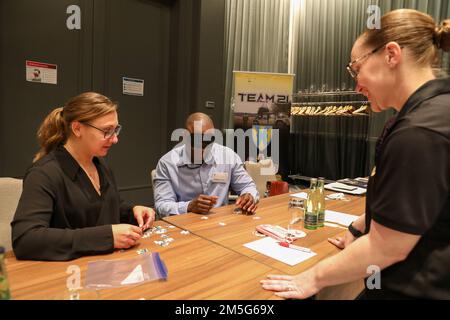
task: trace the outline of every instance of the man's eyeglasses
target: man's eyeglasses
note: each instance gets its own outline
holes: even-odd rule
[[[359,73],[360,72],[353,69],[353,65],[359,62],[364,59],[368,58],[369,57],[381,49],[385,47],[385,45],[383,45],[381,46],[376,48],[370,52],[356,59],[348,64],[346,68],[352,77],[352,78],[356,79]]]
[[[113,128],[106,130],[99,128],[89,123],[85,122],[80,122],[83,124],[98,130],[104,133],[104,139],[108,139],[112,137],[114,135],[119,136],[122,127],[120,124]]]

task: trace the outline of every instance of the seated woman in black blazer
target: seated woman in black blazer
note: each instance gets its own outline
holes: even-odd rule
[[[86,255],[106,254],[118,249],[130,248],[138,242],[144,231],[152,225],[155,215],[151,208],[140,206],[130,206],[121,201],[115,180],[112,172],[102,157],[106,156],[111,146],[117,143],[121,127],[118,122],[117,105],[104,96],[93,92],[87,92],[74,97],[63,107],[54,109],[43,122],[38,132],[41,149],[35,157],[33,165],[27,170],[23,183],[23,190],[12,224],[12,237],[14,253],[18,259],[37,260],[70,260]]]

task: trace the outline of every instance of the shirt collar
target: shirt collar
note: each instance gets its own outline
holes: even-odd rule
[[[191,164],[190,153],[186,148],[186,145],[183,145],[180,149],[179,160],[177,164],[178,167],[189,165]],[[215,151],[217,147],[215,143],[213,143],[209,148],[208,146],[207,151],[205,155],[204,163],[211,165],[217,162],[217,160],[215,156]]]
[[[428,82],[423,85],[412,95],[409,98],[403,107],[400,111],[397,117],[397,121],[398,121],[421,104],[423,102],[436,96],[443,94],[450,93],[450,77],[445,77],[432,80]]]
[[[64,146],[60,145],[55,149],[54,153],[57,160],[60,166],[65,173],[74,181],[78,173],[81,168],[79,164],[78,163],[67,150]],[[100,163],[98,158],[94,156],[93,161],[96,166]]]

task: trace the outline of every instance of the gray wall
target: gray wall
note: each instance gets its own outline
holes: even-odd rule
[[[225,56],[224,49],[224,36],[225,20],[224,16],[225,8],[225,4],[224,0],[203,0],[201,8],[200,27],[199,54],[198,78],[197,99],[197,105],[200,110],[210,115],[217,127],[221,126],[223,119],[225,76],[225,69],[224,60]],[[205,107],[207,100],[215,103],[215,109],[209,109]]]
[[[73,1],[65,0],[59,1],[45,0],[37,1],[15,0],[1,0],[0,5],[0,161],[0,176],[22,176],[37,149],[35,134],[40,122],[51,109],[61,105],[70,97],[90,88],[92,56],[90,51],[92,40],[92,25],[89,10],[85,10],[84,27],[80,32],[70,32],[66,27],[66,9],[69,4],[80,4],[84,1]],[[58,64],[58,85],[29,83],[25,81],[25,60],[33,60]]]
[[[0,176],[22,177],[37,150],[36,131],[40,123],[49,112],[80,92],[92,90],[105,94],[119,103],[119,120],[124,128],[120,137],[120,143],[111,150],[107,158],[114,171],[123,197],[132,202],[151,205],[153,201],[149,172],[156,166],[157,160],[174,144],[169,141],[172,130],[183,126],[185,117],[193,111],[208,112],[218,124],[222,123],[223,93],[223,62],[224,0],[163,1],[159,0],[1,0],[0,5],[0,103]],[[58,85],[29,83],[25,81],[25,59],[58,64]],[[145,97],[126,96],[122,94],[122,76],[145,79]],[[75,31],[66,29],[66,7],[77,3],[82,9],[82,29]],[[205,109],[205,101],[216,101],[216,109]]]
[[[168,72],[170,7],[154,1],[122,0],[96,0],[94,10],[94,26],[98,27],[94,44],[93,89],[103,93],[119,103],[120,122],[123,126],[123,133],[120,137],[120,142],[112,149],[108,160],[114,172],[123,196],[130,201],[151,204],[152,192],[150,180],[150,172],[155,167],[160,155],[166,150],[166,126],[168,85],[167,80]],[[143,97],[122,95],[122,76],[132,77],[145,80]]]
[[[184,1],[175,1],[171,14],[171,32],[170,36],[171,46],[169,73],[169,97],[168,132],[172,132],[173,129],[183,127],[187,115],[196,111],[207,113],[212,117],[217,127],[221,127],[223,114],[224,78],[224,17],[225,0],[204,0]],[[215,102],[215,109],[209,109],[205,107],[207,101]],[[171,147],[177,143],[170,143]]]

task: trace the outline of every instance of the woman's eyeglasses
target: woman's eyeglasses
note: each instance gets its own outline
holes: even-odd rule
[[[87,122],[80,122],[83,124],[98,130],[104,133],[104,139],[108,139],[115,135],[115,136],[119,136],[122,127],[120,124],[113,128],[105,130],[97,127]]]
[[[381,46],[376,48],[370,52],[356,59],[348,64],[346,68],[354,80],[355,79],[356,79],[359,73],[359,71],[356,71],[353,67],[356,63],[360,62],[360,61],[369,57],[381,49],[385,47],[385,45],[383,45]]]

